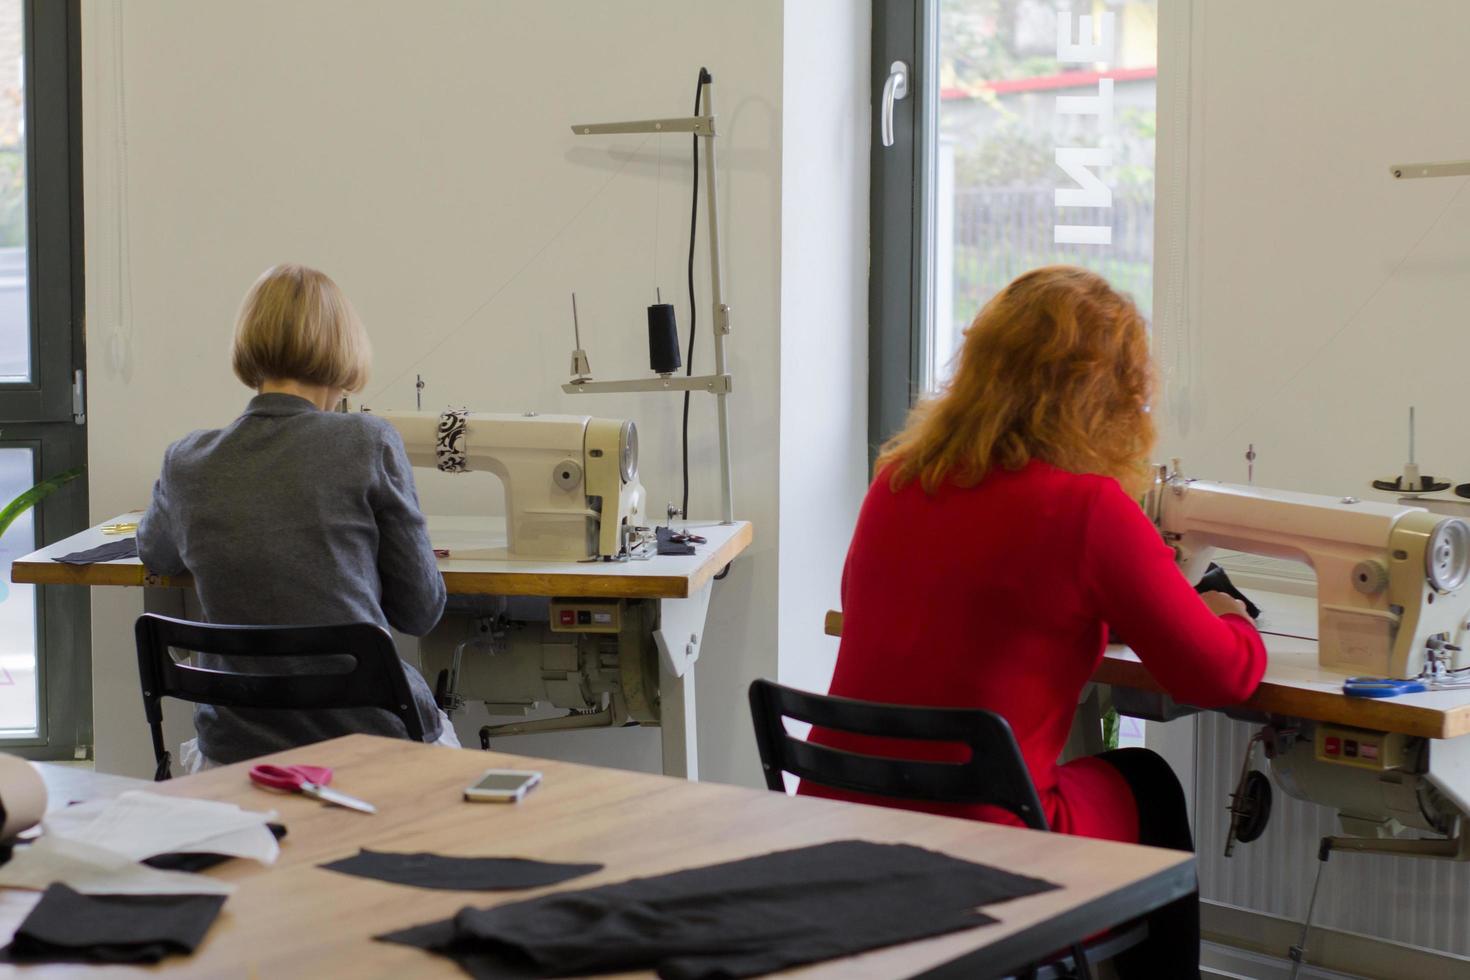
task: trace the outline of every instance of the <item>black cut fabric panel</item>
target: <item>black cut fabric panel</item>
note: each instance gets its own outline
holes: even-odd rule
[[[80,565],[138,557],[136,538],[130,537],[85,550],[71,553],[55,558],[59,562]]]
[[[1258,619],[1261,611],[1259,607],[1240,591],[1231,581],[1223,568],[1216,564],[1212,563],[1208,566],[1207,572],[1195,586],[1197,592],[1219,591],[1229,595],[1245,604],[1247,612],[1253,620]]]
[[[666,527],[656,527],[657,554],[661,556],[677,556],[692,555],[696,553],[694,545],[684,541],[673,541],[673,529]]]
[[[841,841],[743,860],[484,909],[465,908],[449,923],[433,923],[377,938],[432,949],[457,960],[472,976],[488,978],[554,977],[652,968],[669,980],[746,977],[994,922],[975,908],[1053,889],[1056,885],[908,845]]]
[[[225,895],[83,895],[60,883],[51,885],[17,931],[5,953],[10,962],[155,963],[172,954],[192,954],[224,906]]]
[[[233,855],[227,855],[204,852],[177,852],[158,855],[145,859],[141,863],[160,870],[181,871],[195,873],[211,868],[227,861],[235,859]],[[287,831],[285,825],[268,822],[267,826],[277,840],[283,839]]]
[[[602,870],[602,864],[574,864],[552,863],[518,858],[458,857],[424,853],[377,852],[362,848],[358,855],[318,866],[325,869],[351,875],[399,884],[443,890],[492,891],[530,889],[555,884]]]

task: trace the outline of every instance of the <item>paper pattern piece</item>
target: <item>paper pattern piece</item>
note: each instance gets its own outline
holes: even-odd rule
[[[277,817],[276,811],[260,812],[246,810],[229,803],[163,795],[142,791],[129,791],[111,799],[92,801],[52,812],[41,822],[47,836],[61,837],[107,849],[137,862],[164,853],[203,852],[253,859],[268,865],[275,861],[280,851],[276,839],[266,824]]]
[[[10,860],[0,868],[0,886],[42,891],[58,881],[83,894],[130,895],[162,894],[229,895],[235,890],[232,884],[208,876],[152,869],[129,857],[80,841],[47,835],[28,846],[16,848]]]

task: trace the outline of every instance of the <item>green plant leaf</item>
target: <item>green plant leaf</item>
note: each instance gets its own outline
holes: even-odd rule
[[[0,511],[0,537],[17,518],[62,486],[80,476],[85,468],[79,466],[43,481],[20,494]]]

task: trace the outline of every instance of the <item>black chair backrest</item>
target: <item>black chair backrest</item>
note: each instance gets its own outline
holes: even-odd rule
[[[1035,789],[1009,724],[998,714],[984,709],[917,707],[883,704],[802,692],[760,678],[750,685],[749,695],[759,751],[769,789],[784,792],[783,771],[828,787],[893,798],[947,803],[998,806],[1010,811],[1032,829],[1049,830]],[[971,752],[968,762],[952,763],[872,756],[819,745],[790,736],[782,719],[790,718],[831,730],[861,735],[964,744]]]
[[[422,742],[425,733],[403,666],[389,632],[372,623],[324,626],[240,626],[204,624],[144,613],[136,622],[135,632],[145,711],[152,733],[158,779],[168,778],[170,756],[163,743],[161,699],[167,697],[217,706],[302,710],[377,707],[391,712],[403,722],[409,738]],[[347,669],[330,673],[245,673],[217,667],[207,668],[175,661],[170,649],[195,653],[262,658],[332,656]]]

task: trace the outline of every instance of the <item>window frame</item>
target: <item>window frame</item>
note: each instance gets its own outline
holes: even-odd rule
[[[32,378],[30,383],[0,386],[0,445],[33,448],[36,477],[42,479],[86,463],[84,293],[80,0],[24,0],[22,5],[24,50],[29,311],[32,342]],[[35,736],[0,739],[0,749],[31,759],[88,758],[92,747],[90,592],[81,586],[38,586],[36,590],[38,727]],[[85,473],[33,509],[38,548],[88,527],[89,504]]]
[[[880,132],[881,96],[893,61],[903,61],[908,67],[908,97],[895,104],[893,114],[894,146],[884,147],[878,139],[871,140],[869,403],[868,433],[870,463],[882,443],[901,429],[922,382],[924,362],[928,359],[926,322],[932,314],[930,280],[933,274],[931,236],[934,208],[932,136],[937,131],[937,89],[929,68],[937,63],[938,0],[874,0],[872,78],[874,133]]]

